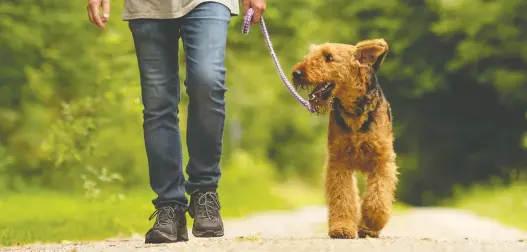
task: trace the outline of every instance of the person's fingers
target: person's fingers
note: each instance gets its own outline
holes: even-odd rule
[[[86,8],[88,15],[88,16],[90,23],[95,24],[93,20],[93,19],[89,5],[87,5]]]
[[[99,28],[103,29],[105,26],[103,22],[101,21],[99,13],[99,8],[100,6],[96,3],[92,2],[91,4],[90,2],[90,9],[93,21],[93,23],[99,27]]]
[[[259,10],[255,10],[254,13],[253,17],[251,21],[252,24],[256,24],[260,22],[261,14]]]
[[[265,10],[266,6],[265,7],[265,2],[260,2],[250,6],[252,7],[254,11],[254,15],[252,20],[251,21],[252,24],[256,24],[260,22],[261,17],[263,14]]]
[[[244,17],[246,15],[251,3],[251,0],[244,0],[243,3],[243,13]]]
[[[109,0],[103,0],[102,3],[102,9],[103,13],[102,20],[103,22],[107,22],[109,20],[110,14],[110,4]]]

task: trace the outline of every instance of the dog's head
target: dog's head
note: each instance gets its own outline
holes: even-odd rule
[[[292,71],[294,86],[298,89],[310,90],[309,97],[309,102],[316,112],[321,113],[329,109],[334,98],[338,97],[343,100],[354,100],[359,97],[364,96],[369,89],[371,72],[379,69],[382,64],[389,49],[385,40],[380,39],[362,41],[354,45],[344,44],[328,43],[311,46],[309,54],[304,57],[303,61],[295,65]]]

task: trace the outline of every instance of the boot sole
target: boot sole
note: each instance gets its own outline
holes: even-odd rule
[[[201,238],[205,238],[220,237],[224,236],[224,229],[217,231],[208,230],[206,231],[201,231],[193,229],[192,232],[192,234],[196,237]]]
[[[152,230],[146,235],[145,240],[145,244],[154,244],[169,243],[184,242],[188,241],[188,238],[179,237],[167,234],[157,230]]]

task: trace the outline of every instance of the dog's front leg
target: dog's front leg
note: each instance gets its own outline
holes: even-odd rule
[[[379,237],[380,232],[388,222],[391,214],[395,191],[398,180],[395,162],[386,162],[385,164],[375,167],[367,176],[367,189],[362,200],[362,219],[360,224],[358,234],[360,238],[364,238],[368,236],[375,238]]]
[[[357,228],[360,215],[359,197],[356,179],[354,174],[354,170],[349,166],[349,162],[328,160],[326,164],[325,183],[325,194],[328,205],[329,236],[332,238],[349,239],[354,239],[357,235]]]

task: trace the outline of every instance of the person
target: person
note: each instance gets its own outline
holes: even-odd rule
[[[140,76],[142,102],[144,107],[143,116],[144,141],[148,163],[150,184],[157,197],[151,201],[156,208],[150,219],[156,218],[152,228],[145,235],[145,243],[159,243],[187,241],[186,212],[194,219],[192,231],[195,237],[221,237],[225,233],[220,213],[220,205],[217,189],[221,174],[220,163],[225,117],[226,70],[224,62],[228,28],[231,18],[239,15],[239,0],[124,0],[122,19],[128,23],[134,42]],[[185,180],[182,168],[182,148],[178,115],[178,106],[180,99],[180,83],[178,59],[178,44],[181,37],[186,59],[186,78],[184,82],[189,99],[188,110],[187,131],[186,135],[189,159],[186,169],[189,180]],[[89,21],[103,30],[110,19],[110,0],[88,0],[87,10]],[[243,15],[250,7],[255,11],[251,24],[257,24],[266,7],[266,0],[244,0],[243,5]],[[190,194],[190,203],[184,193]]]

